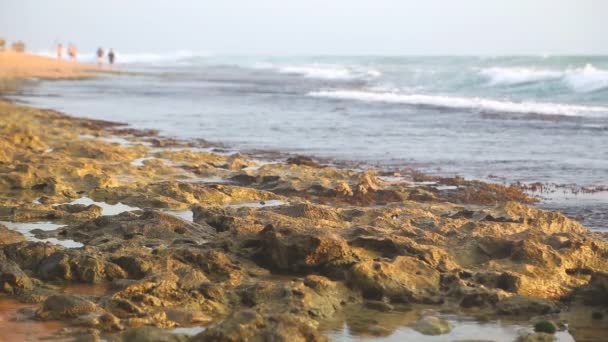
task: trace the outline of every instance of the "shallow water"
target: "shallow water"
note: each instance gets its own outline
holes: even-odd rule
[[[407,327],[398,328],[388,336],[377,337],[367,336],[363,338],[352,332],[346,324],[341,330],[329,333],[328,335],[333,341],[340,342],[363,341],[386,342],[397,342],[404,341],[429,342],[452,341],[467,340],[482,341],[505,342],[514,342],[523,331],[531,331],[531,329],[516,325],[503,324],[500,322],[490,322],[482,323],[471,321],[459,321],[453,319],[449,320],[453,325],[452,331],[446,334],[434,336],[426,335],[422,334],[411,328]],[[555,342],[573,342],[575,341],[569,333],[564,331],[555,334]]]
[[[24,309],[33,309],[37,305],[29,304],[24,304],[12,299],[4,298],[0,298],[0,341],[12,342],[17,341],[39,341],[50,336],[65,326],[56,321],[43,322],[31,320],[21,313],[20,311]]]
[[[177,210],[168,210],[164,212],[180,218],[186,221],[193,222],[193,212],[190,210],[179,211]]]
[[[261,208],[266,207],[281,206],[287,204],[286,202],[279,200],[268,200],[266,201],[249,202],[245,203],[231,204],[225,205],[225,207],[232,208]]]
[[[177,334],[183,334],[191,336],[196,335],[202,332],[206,329],[205,327],[197,326],[193,327],[180,327],[172,329],[171,332]]]
[[[107,216],[116,215],[125,212],[132,211],[141,210],[141,208],[128,206],[119,202],[115,204],[109,204],[105,202],[97,202],[90,198],[86,197],[82,197],[66,204],[78,204],[89,205],[94,204],[102,208],[101,216]]]
[[[0,224],[2,224],[8,228],[20,232],[29,241],[50,242],[50,243],[63,246],[67,248],[79,248],[85,246],[81,243],[73,240],[68,239],[64,240],[62,239],[52,238],[40,239],[35,237],[31,232],[32,230],[39,229],[45,231],[51,231],[66,226],[61,224],[56,224],[49,222],[18,222],[0,221]]]
[[[512,342],[522,333],[533,331],[530,321],[515,317],[515,321],[511,321],[488,318],[482,321],[465,315],[442,314],[423,306],[410,307],[404,311],[398,310],[386,312],[375,311],[359,305],[347,309],[331,320],[321,323],[321,328],[329,338],[337,342],[365,341],[384,342],[413,341],[429,342],[470,340],[479,341]],[[451,331],[445,334],[437,335],[425,335],[412,328],[419,318],[427,315],[439,317],[451,323],[452,327]],[[560,331],[555,334],[557,342],[571,342],[575,340],[568,331]]]

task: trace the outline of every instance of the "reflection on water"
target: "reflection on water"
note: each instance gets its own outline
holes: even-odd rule
[[[39,229],[45,231],[52,231],[64,226],[66,225],[55,224],[48,222],[28,222],[26,223],[18,222],[0,221],[0,225],[1,224],[12,230],[20,232],[28,241],[43,242],[49,242],[53,244],[60,245],[69,248],[79,248],[85,246],[81,243],[77,242],[73,240],[62,240],[55,238],[38,239],[30,232],[36,229]]]
[[[279,200],[267,200],[269,201],[250,202],[246,203],[232,204],[226,205],[226,207],[231,208],[241,208],[245,207],[250,208],[260,208],[264,207],[281,206],[286,204],[286,202]]]
[[[202,332],[206,329],[205,327],[197,326],[193,327],[180,327],[172,329],[171,332],[177,334],[182,334],[189,335],[191,336],[196,335]]]
[[[469,317],[442,314],[423,308],[404,308],[399,311],[382,312],[357,306],[348,309],[330,321],[322,322],[321,328],[330,339],[337,342],[366,341],[391,342],[412,341],[420,342],[459,341],[467,340],[482,341],[510,342],[515,341],[520,334],[532,331],[531,325],[528,321],[518,322],[512,322],[497,320],[478,321]],[[438,316],[450,322],[453,328],[449,333],[435,336],[425,335],[412,328],[419,318],[425,315],[431,315]],[[555,336],[557,342],[570,342],[575,341],[567,331],[559,331]]]
[[[182,219],[186,221],[193,222],[193,212],[190,210],[179,211],[175,210],[169,210],[164,212],[174,216]]]
[[[45,322],[35,321],[31,319],[31,315],[26,314],[24,310],[33,309],[36,305],[20,303],[12,299],[0,298],[0,341],[12,342],[15,341],[38,341],[48,337],[64,327],[60,322],[54,321]]]
[[[89,205],[94,204],[102,208],[101,216],[107,216],[116,215],[125,212],[139,210],[141,209],[137,207],[133,207],[123,204],[119,202],[116,204],[109,204],[105,202],[97,202],[90,198],[86,197],[82,197],[66,204],[72,204],[72,205],[76,204]]]

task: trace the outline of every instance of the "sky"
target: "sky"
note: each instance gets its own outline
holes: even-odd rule
[[[608,1],[603,0],[296,0],[69,0],[0,0],[0,36],[10,41],[19,39],[25,41],[30,51],[50,49],[58,42],[74,42],[83,51],[91,51],[100,46],[126,52],[163,52],[186,50],[215,54],[246,55],[419,55],[608,54]]]

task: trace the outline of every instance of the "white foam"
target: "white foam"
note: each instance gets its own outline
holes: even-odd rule
[[[279,68],[279,72],[289,74],[296,74],[311,78],[332,79],[348,79],[354,77],[349,69],[344,67],[338,66],[287,66]]]
[[[595,116],[608,115],[608,107],[571,105],[567,104],[532,102],[517,102],[476,97],[464,97],[437,95],[417,94],[408,94],[396,92],[373,92],[358,90],[340,90],[336,91],[322,91],[312,92],[307,95],[315,97],[349,100],[355,100],[369,102],[380,102],[446,108],[451,109],[467,109],[488,112],[530,114],[582,116]]]
[[[571,70],[566,73],[565,82],[574,90],[580,92],[590,92],[606,88],[608,88],[608,71],[595,68],[592,64],[587,64],[584,68]]]
[[[286,65],[278,66],[270,64],[257,64],[256,68],[269,68],[276,69],[279,73],[297,75],[307,78],[334,80],[348,80],[362,78],[376,78],[381,76],[382,74],[379,70],[366,68],[358,66],[351,66],[335,64],[304,64]]]
[[[608,71],[597,68],[588,63],[585,67],[562,70],[539,69],[520,67],[494,67],[483,69],[479,73],[489,79],[489,85],[515,85],[529,83],[543,82],[555,80],[559,80],[563,82],[574,91],[579,92],[590,92],[608,88]]]
[[[563,74],[561,71],[524,68],[514,68],[492,67],[480,71],[480,74],[490,79],[490,85],[514,85],[562,78]]]

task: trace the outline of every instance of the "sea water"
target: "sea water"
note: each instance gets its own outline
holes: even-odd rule
[[[138,73],[125,75],[106,75],[92,80],[43,82],[16,97],[36,106],[57,109],[73,115],[125,122],[136,128],[154,128],[166,135],[184,138],[199,138],[227,144],[238,150],[278,150],[359,162],[382,168],[412,167],[437,175],[460,175],[471,178],[504,182],[543,182],[592,187],[608,184],[608,57],[596,56],[443,56],[318,56],[296,57],[240,56],[211,56],[182,51],[168,54],[118,54],[119,68]],[[580,206],[581,201],[563,198],[551,207]],[[607,210],[608,204],[593,202],[594,210]],[[593,228],[608,227],[602,219]]]

